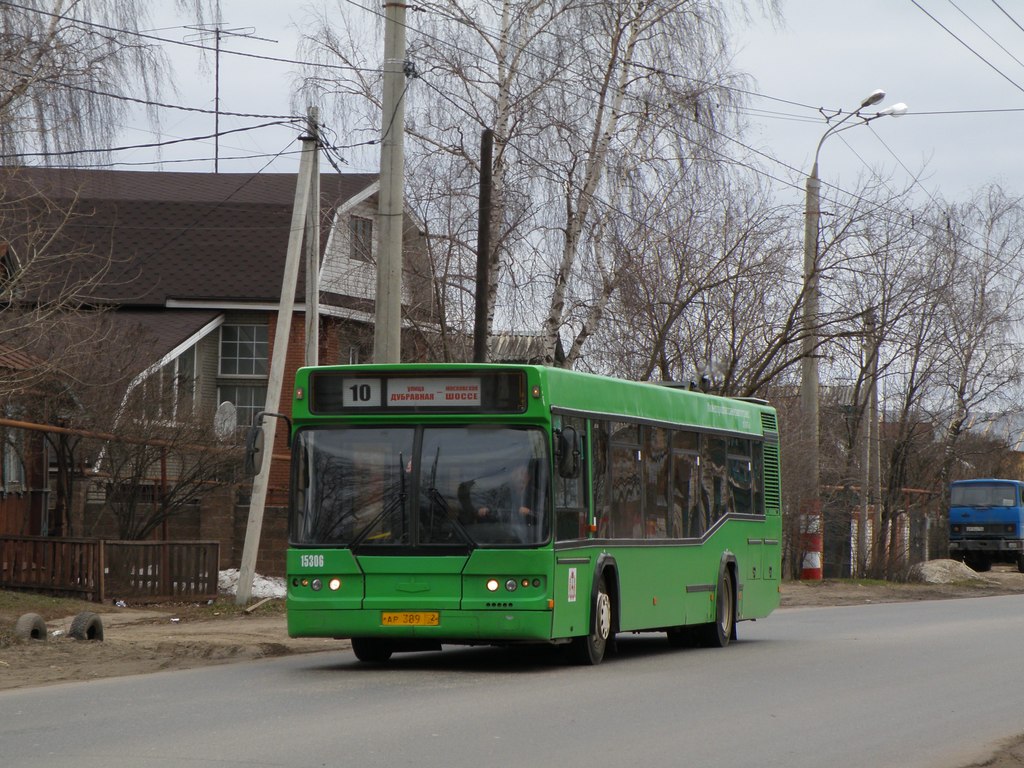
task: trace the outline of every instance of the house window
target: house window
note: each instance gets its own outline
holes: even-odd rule
[[[372,261],[372,219],[353,216],[349,220],[350,248],[350,258],[354,260],[368,262]]]
[[[220,361],[220,376],[267,376],[268,366],[268,334],[267,327],[263,325],[226,325],[221,327]]]
[[[255,414],[264,409],[267,393],[267,386],[260,386],[226,384],[218,387],[218,402],[231,402],[236,408],[238,426],[243,429],[253,424]]]
[[[194,401],[196,375],[195,370],[195,348],[193,347],[167,363],[147,378],[144,385],[145,406],[149,415],[154,418],[171,421],[186,417],[191,413]]]

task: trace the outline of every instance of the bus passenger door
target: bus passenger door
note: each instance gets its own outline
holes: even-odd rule
[[[554,417],[555,432],[553,486],[555,553],[556,562],[551,596],[554,602],[552,637],[566,637],[584,634],[588,631],[591,558],[584,548],[589,534],[589,521],[586,487],[589,474],[585,436],[585,423],[581,418]],[[578,454],[575,461],[565,454],[572,450]]]

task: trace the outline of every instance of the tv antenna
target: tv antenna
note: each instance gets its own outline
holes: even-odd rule
[[[227,28],[224,22],[219,22],[214,24],[196,25],[186,25],[186,29],[196,30],[193,34],[187,35],[183,38],[185,42],[205,42],[213,38],[215,42],[215,145],[214,172],[219,173],[219,136],[220,98],[219,94],[220,50],[222,37],[238,37],[277,43],[277,40],[261,37],[255,35],[255,27],[247,27]]]

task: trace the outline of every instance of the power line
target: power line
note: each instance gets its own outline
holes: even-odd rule
[[[218,133],[149,143],[108,148],[97,148],[74,150],[57,150],[44,152],[0,154],[0,159],[35,157],[42,158],[66,156],[87,155],[91,154],[100,155],[110,152],[116,152],[140,149],[155,148],[190,142],[206,140],[225,135],[244,132],[277,125],[286,125],[293,121],[276,121],[258,125],[222,131]]]
[[[115,161],[103,163],[92,163],[75,165],[76,168],[95,169],[121,167],[134,167],[209,162],[213,160],[212,156],[177,159],[159,159],[144,161]],[[284,156],[301,154],[301,149],[276,153],[265,153],[244,155],[224,156],[219,159],[224,161],[260,159],[270,157],[277,159]]]
[[[976,28],[1001,50],[1020,66],[1024,66],[1024,62],[1019,59],[1004,46],[1000,43],[986,30],[968,14],[964,11],[952,0],[946,0]]]
[[[213,47],[148,34],[140,31],[115,27],[85,20],[62,14],[57,14],[15,3],[8,0],[0,0],[0,5],[24,11],[38,14],[113,33],[129,35],[143,39],[206,51],[215,51]],[[251,59],[304,66],[314,65],[329,69],[377,73],[382,71],[378,68],[363,68],[347,65],[320,63],[277,57],[254,54],[230,50],[221,50],[225,54]]]
[[[1001,6],[997,0],[991,0],[992,3],[1014,24],[1019,30],[1024,31],[1024,27],[1009,13]]]
[[[1009,83],[1018,90],[1024,93],[1024,88],[998,68],[951,30],[925,9],[915,0],[910,0],[911,3],[958,42]]]
[[[216,114],[215,110],[153,101],[109,92],[77,85],[52,77],[43,77],[36,76],[37,80],[56,86],[117,100],[153,107],[205,114]],[[221,111],[220,115],[235,117],[261,119],[292,120],[300,120],[302,116],[230,112]],[[26,77],[26,74],[17,72],[5,67],[0,67],[1,71],[16,77]]]

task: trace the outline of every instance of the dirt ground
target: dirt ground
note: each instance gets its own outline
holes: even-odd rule
[[[0,591],[0,691],[20,688],[168,670],[176,670],[276,656],[348,648],[348,642],[323,639],[292,639],[287,636],[283,600],[277,598],[254,604],[249,611],[238,608],[230,595],[211,604],[168,604],[134,607],[104,606]],[[897,583],[852,580],[790,581],[783,582],[781,604],[784,609],[971,597],[1024,593],[1024,575],[1009,566],[996,566],[978,579],[947,584]],[[66,636],[74,616],[81,611],[97,612],[103,623],[104,641],[76,641]],[[963,768],[1024,768],[1024,735],[1002,746],[989,761]],[[48,640],[17,641],[12,630],[20,614],[36,612],[47,621]]]

